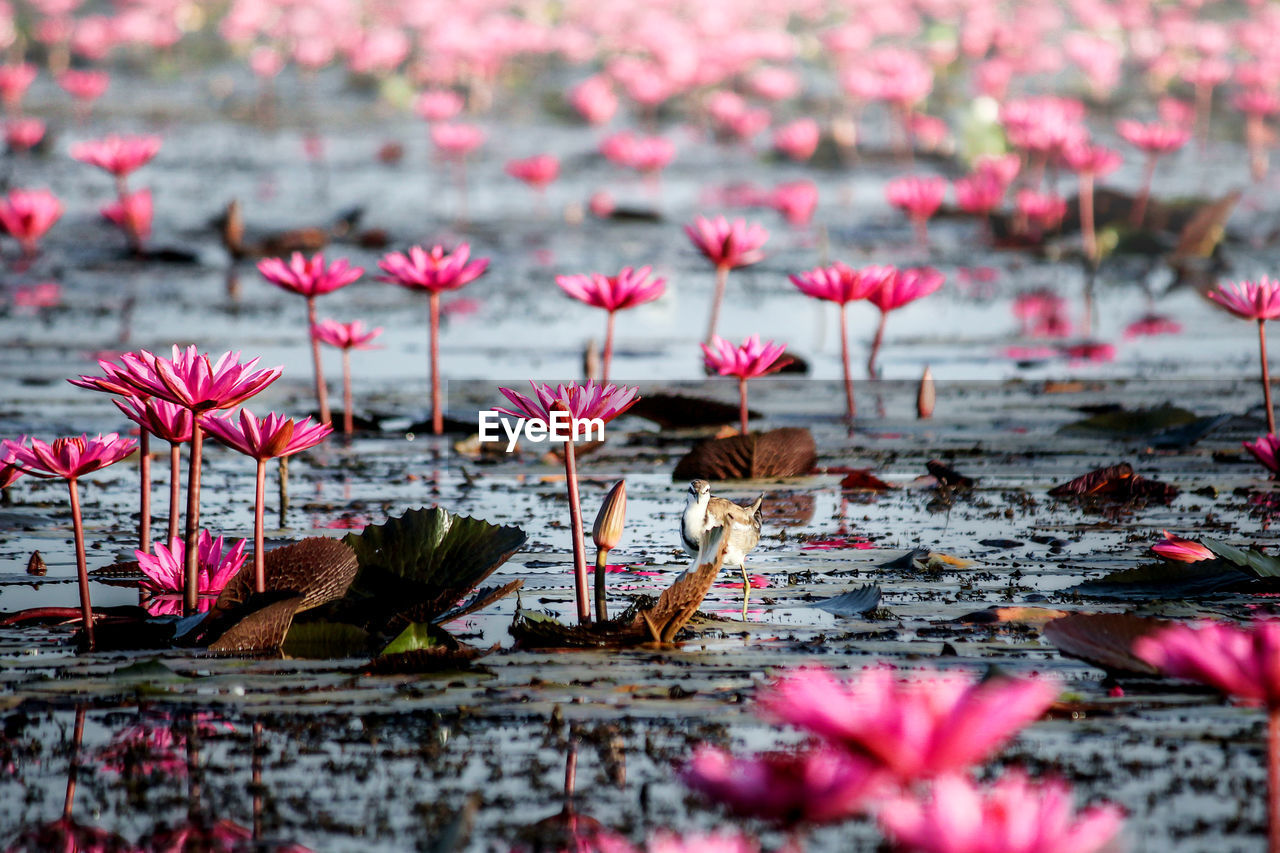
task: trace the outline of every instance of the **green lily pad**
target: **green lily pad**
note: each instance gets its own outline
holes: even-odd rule
[[[411,623],[389,644],[382,650],[382,655],[403,654],[409,652],[432,648],[437,645],[437,641],[433,634],[430,625],[421,623]]]
[[[1202,538],[1201,543],[1216,555],[1258,578],[1280,578],[1280,559],[1265,554],[1255,549],[1240,549],[1215,539]]]
[[[292,624],[286,636],[282,649],[285,655],[292,658],[311,659],[339,659],[365,656],[369,650],[369,634],[360,627],[342,623],[320,621]]]

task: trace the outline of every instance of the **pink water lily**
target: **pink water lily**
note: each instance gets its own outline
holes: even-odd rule
[[[925,797],[902,793],[879,806],[877,810],[880,824],[897,849],[909,853],[1095,853],[1109,847],[1122,827],[1123,814],[1113,805],[1094,806],[1079,812],[1074,809],[1072,789],[1059,781],[1033,782],[1020,772],[1012,770],[984,789],[962,775],[947,775],[937,779]]]
[[[237,421],[227,417],[209,417],[202,423],[205,430],[216,440],[256,461],[255,494],[254,574],[256,593],[265,592],[264,508],[265,504],[265,464],[270,459],[290,456],[317,445],[333,431],[329,424],[312,424],[309,417],[299,423],[274,412],[262,419],[257,418],[248,409],[241,409]]]
[[[551,154],[541,154],[525,158],[508,161],[504,167],[504,171],[509,175],[527,184],[540,193],[559,176],[560,168],[559,158]]]
[[[862,813],[871,798],[891,789],[891,777],[874,762],[827,747],[795,752],[776,752],[737,758],[722,750],[704,744],[680,770],[681,780],[689,787],[743,817],[768,819],[786,825],[838,822]]]
[[[29,258],[36,254],[38,242],[61,217],[64,209],[59,199],[47,190],[27,190],[17,189],[0,199],[0,228],[18,241],[25,256]]]
[[[834,302],[839,305],[839,319],[841,338],[842,363],[846,401],[846,415],[851,420],[855,417],[856,411],[851,370],[851,361],[847,325],[847,304],[852,301],[865,299],[878,290],[891,278],[897,275],[896,269],[890,266],[871,266],[855,270],[838,261],[831,266],[791,275],[790,280],[801,292],[811,297]]]
[[[598,419],[605,424],[627,411],[639,398],[639,388],[596,383],[589,379],[585,385],[576,384],[553,386],[530,382],[534,393],[532,397],[505,387],[498,389],[511,404],[513,408],[498,408],[497,411],[514,417],[552,425],[552,412],[566,412],[573,423]],[[571,438],[563,443],[570,517],[570,529],[573,545],[575,596],[579,622],[585,624],[591,620],[581,506],[576,469],[574,443]]]
[[[317,322],[316,297],[343,288],[357,281],[364,273],[364,268],[351,266],[347,259],[339,259],[326,266],[324,253],[317,253],[309,261],[300,252],[293,252],[287,264],[282,258],[268,258],[259,262],[258,270],[266,280],[285,290],[303,296],[306,300],[308,330],[313,330]],[[319,416],[322,423],[331,423],[326,384],[324,379],[318,340],[312,332],[308,337],[312,354],[314,384]]]
[[[710,342],[716,333],[717,323],[729,270],[758,263],[765,257],[762,247],[768,237],[768,232],[758,224],[748,225],[744,219],[736,219],[730,222],[721,216],[711,219],[698,216],[691,225],[685,225],[685,232],[696,248],[714,265],[716,272],[715,291],[712,304],[706,341]]]
[[[1216,555],[1208,548],[1199,542],[1178,537],[1164,530],[1162,539],[1151,546],[1151,550],[1163,557],[1174,562],[1191,563],[1216,559]]]
[[[944,281],[943,275],[932,267],[898,270],[895,275],[886,277],[881,285],[870,293],[867,299],[880,310],[881,314],[868,359],[868,376],[876,377],[876,359],[882,343],[889,313],[911,302],[931,294],[940,288]]]
[[[73,524],[81,611],[86,643],[91,651],[95,646],[94,621],[91,604],[82,516],[78,488],[78,478],[124,459],[136,449],[138,443],[113,433],[92,438],[86,436],[60,438],[48,443],[24,436],[18,443],[8,440],[0,441],[0,460],[28,475],[46,479],[65,479],[68,485]]]
[[[823,668],[802,668],[788,673],[759,697],[758,703],[765,717],[788,723],[856,754],[875,759],[902,780],[912,780],[964,769],[986,759],[1022,728],[1042,716],[1058,694],[1056,686],[1036,679],[1004,678],[983,681],[964,673],[922,671],[905,678],[887,669],[868,669],[850,681],[839,680]]]
[[[350,352],[354,349],[370,349],[375,347],[370,343],[384,331],[381,327],[367,329],[362,321],[357,320],[350,323],[343,323],[330,319],[326,319],[312,327],[313,338],[331,346],[341,349],[342,355],[344,412],[343,410],[344,435],[350,436],[353,432],[354,424],[350,362]]]
[[[887,184],[885,191],[886,198],[891,205],[903,211],[914,225],[919,246],[926,247],[928,243],[927,221],[935,214],[945,197],[947,182],[942,177],[909,175],[894,179]]]
[[[208,530],[202,530],[199,539],[197,560],[198,572],[198,590],[201,596],[215,595],[221,592],[225,585],[241,568],[245,559],[244,551],[248,540],[241,539],[224,552],[224,538],[220,535],[214,538]],[[172,537],[167,547],[157,541],[150,553],[140,550],[134,551],[140,569],[146,577],[141,586],[155,595],[183,594],[185,586],[185,545],[179,537]]]
[[[1208,297],[1222,308],[1241,318],[1255,320],[1258,328],[1261,374],[1266,412],[1268,434],[1276,433],[1276,424],[1272,400],[1265,326],[1266,321],[1280,317],[1280,282],[1263,275],[1258,281],[1244,281],[1237,283],[1220,283],[1216,289],[1209,292]]]
[[[1099,259],[1094,216],[1094,184],[1097,179],[1117,169],[1122,163],[1121,155],[1114,150],[1085,142],[1066,147],[1063,153],[1063,159],[1072,170],[1076,172],[1079,182],[1079,211],[1084,249],[1089,260],[1096,264]]]
[[[141,453],[149,455],[149,441],[145,436],[152,435],[170,443],[170,501],[168,531],[168,538],[172,540],[178,533],[180,490],[180,462],[181,444],[191,441],[194,419],[192,412],[187,408],[156,398],[142,398],[128,396],[112,401],[126,417],[139,425],[143,439]],[[144,475],[144,508],[142,525],[145,531],[150,525],[149,465],[148,470]],[[149,547],[148,536],[140,536],[140,548],[145,551]]]
[[[625,267],[616,276],[608,276],[598,273],[583,275],[562,275],[556,277],[556,283],[565,293],[582,302],[607,311],[605,343],[603,353],[601,383],[608,383],[613,347],[615,315],[617,311],[634,307],[659,299],[665,291],[665,278],[650,278],[652,270],[648,265],[637,269]]]
[[[101,208],[101,215],[123,231],[132,249],[139,253],[151,232],[154,213],[154,204],[151,189],[143,189],[136,192],[130,193]]]
[[[443,434],[443,415],[439,363],[439,336],[440,294],[444,291],[457,289],[471,282],[486,272],[489,263],[488,259],[470,260],[470,244],[462,243],[451,254],[438,244],[428,251],[418,246],[412,247],[407,254],[389,253],[378,262],[384,274],[380,280],[394,283],[413,290],[427,291],[429,299],[429,344],[432,428],[435,435]]]
[[[1274,432],[1260,437],[1253,442],[1244,442],[1243,446],[1271,473],[1273,477],[1280,476],[1280,439]]]
[[[1151,185],[1157,163],[1160,157],[1180,149],[1191,137],[1191,130],[1186,127],[1158,122],[1145,124],[1131,120],[1122,120],[1117,123],[1117,131],[1127,142],[1143,151],[1147,156],[1142,185],[1130,216],[1130,224],[1136,227],[1142,225],[1149,200]]]
[[[748,431],[747,380],[780,371],[793,361],[788,357],[784,357],[785,345],[771,341],[761,342],[758,335],[751,335],[738,347],[718,336],[713,336],[709,344],[701,344],[705,367],[723,376],[736,376],[739,381],[740,407],[740,433],[746,435]]]
[[[7,121],[4,125],[4,136],[5,142],[9,149],[16,152],[32,149],[44,139],[46,132],[46,123],[36,118],[17,118]]]
[[[119,179],[123,178],[152,160],[158,154],[162,141],[161,137],[156,135],[132,136],[110,135],[100,139],[77,143],[70,148],[70,154],[73,159],[102,169]]]

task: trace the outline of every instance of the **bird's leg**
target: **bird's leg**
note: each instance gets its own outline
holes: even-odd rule
[[[747,621],[748,615],[748,607],[750,591],[750,581],[744,562],[739,566],[742,573],[744,584],[743,591],[744,595],[742,613],[743,622]]]

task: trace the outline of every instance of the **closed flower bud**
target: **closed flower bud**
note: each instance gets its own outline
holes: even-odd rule
[[[930,369],[926,366],[920,382],[917,401],[918,417],[926,420],[932,416],[936,400],[936,394],[934,382]]]
[[[597,548],[606,551],[615,548],[620,542],[625,526],[626,500],[625,480],[620,480],[609,491],[602,504],[595,521],[592,534],[594,543]]]

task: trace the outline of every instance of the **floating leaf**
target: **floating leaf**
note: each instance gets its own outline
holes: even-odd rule
[[[1201,543],[1212,552],[1237,567],[1259,578],[1280,578],[1280,559],[1265,554],[1255,549],[1239,549],[1213,538],[1202,538]]]
[[[1135,436],[1152,434],[1187,425],[1199,420],[1194,413],[1182,408],[1166,404],[1157,408],[1129,410],[1122,408],[1097,414],[1086,419],[1062,426],[1057,432],[1069,434],[1078,433]]]
[[[871,611],[880,605],[882,593],[879,585],[871,584],[865,584],[851,589],[839,595],[812,603],[808,605],[834,614],[838,616],[857,616]]]
[[[1071,588],[1070,592],[1094,598],[1111,599],[1168,599],[1200,596],[1234,588],[1253,582],[1253,576],[1223,560],[1206,560],[1193,563],[1166,561],[1113,572],[1099,579],[1086,581]]]
[[[1047,493],[1053,497],[1102,497],[1123,502],[1137,500],[1154,500],[1166,503],[1173,500],[1180,491],[1174,486],[1135,475],[1130,464],[1125,462],[1110,466],[1102,467],[1053,488]]]
[[[424,649],[434,648],[438,644],[429,625],[422,623],[411,623],[382,651],[383,655],[397,654]]]
[[[223,613],[221,618],[215,624],[219,627],[224,624],[230,625],[206,645],[210,651],[225,653],[241,653],[267,651],[281,648],[292,623],[293,618],[303,604],[305,596],[285,591],[278,591],[253,595],[246,601]]]
[[[267,551],[264,557],[264,583],[266,592],[285,591],[299,594],[303,597],[299,612],[313,608],[341,597],[347,590],[356,575],[356,554],[341,541],[325,537],[311,537],[294,543]],[[219,595],[212,611],[223,611],[246,601],[254,592],[254,568],[252,559],[246,559],[245,564],[227,584]]]
[[[718,426],[738,422],[740,415],[739,407],[712,400],[669,393],[645,394],[630,408],[629,414],[653,421],[663,430]],[[759,412],[749,411],[747,416],[753,420],[760,417]]]
[[[312,622],[294,623],[287,632],[282,649],[283,653],[291,658],[318,659],[363,658],[369,653],[369,634],[358,626],[324,621]]]
[[[1151,635],[1176,623],[1167,620],[1123,614],[1077,613],[1050,622],[1044,627],[1043,635],[1058,648],[1061,653],[1117,674],[1158,675],[1158,669],[1132,654],[1131,646],[1140,637]]]
[[[799,476],[812,472],[817,459],[816,445],[810,431],[799,428],[783,428],[761,433],[755,432],[699,442],[678,463],[673,473],[675,481],[698,479],[719,480],[735,480]]]

